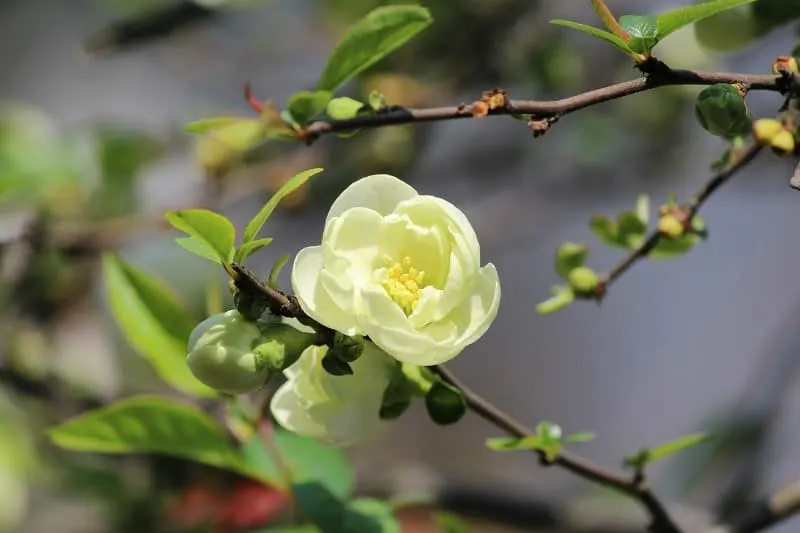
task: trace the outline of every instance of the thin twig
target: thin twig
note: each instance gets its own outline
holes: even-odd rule
[[[655,88],[680,85],[710,85],[718,83],[740,83],[750,90],[763,90],[783,93],[797,89],[798,79],[793,77],[670,69],[662,64],[648,74],[639,78],[607,86],[562,99],[546,101],[526,100],[509,100],[506,105],[489,110],[488,115],[529,115],[535,118],[559,117],[584,108]],[[415,109],[392,107],[372,115],[363,115],[345,120],[323,120],[312,122],[304,131],[307,140],[311,141],[325,134],[364,128],[372,128],[420,122],[440,121],[473,117],[475,104],[462,105]]]
[[[597,465],[584,458],[567,451],[562,450],[555,459],[549,460],[542,451],[535,450],[541,462],[544,466],[557,465],[585,479],[620,491],[636,499],[646,509],[651,519],[650,531],[658,533],[680,533],[680,529],[675,524],[664,507],[644,482],[639,482]],[[481,417],[485,420],[513,437],[522,438],[535,434],[534,431],[515,419],[469,388],[449,370],[441,365],[430,369],[447,383],[460,390],[466,402],[468,409]]]
[[[704,185],[681,209],[688,224],[709,197],[732,177],[735,173],[743,168],[756,157],[763,147],[758,144],[754,144],[737,153],[735,149],[732,153],[732,160],[719,172],[710,178]],[[644,242],[602,278],[602,284],[605,289],[626,272],[638,261],[645,258],[659,243],[661,236],[657,231],[649,235]]]

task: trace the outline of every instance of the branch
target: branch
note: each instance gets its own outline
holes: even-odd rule
[[[757,143],[742,149],[731,149],[731,161],[720,171],[709,180],[680,210],[684,214],[685,224],[691,224],[692,219],[709,197],[732,177],[736,172],[740,170],[753,160],[764,147]],[[643,259],[656,247],[662,237],[658,232],[654,232],[635,250],[602,278],[601,285],[604,290],[633,266],[638,260]]]
[[[721,525],[710,528],[704,533],[754,533],[768,529],[800,512],[800,478],[782,488],[762,501],[756,502],[746,509],[740,519],[729,525]]]
[[[691,70],[672,70],[662,63],[656,63],[647,68],[648,73],[642,77],[582,93],[568,98],[548,101],[522,100],[506,100],[503,105],[484,111],[485,105],[482,101],[466,105],[413,109],[390,107],[373,115],[364,115],[345,120],[323,120],[312,122],[304,132],[306,139],[310,142],[325,134],[351,130],[421,122],[440,121],[487,115],[530,115],[533,119],[558,118],[574,111],[634,94],[662,87],[681,85],[712,85],[718,83],[740,83],[748,90],[762,90],[779,92],[783,94],[800,89],[800,77],[791,75],[779,76],[697,71]]]
[[[651,517],[650,531],[657,533],[677,533],[681,531],[673,521],[664,507],[644,481],[629,479],[595,464],[586,459],[572,453],[562,450],[554,460],[549,460],[542,451],[535,450],[543,466],[557,465],[585,479],[622,492],[637,500],[645,509]],[[447,383],[460,390],[470,410],[484,419],[513,437],[523,438],[536,433],[467,387],[451,372],[442,366],[430,368]]]

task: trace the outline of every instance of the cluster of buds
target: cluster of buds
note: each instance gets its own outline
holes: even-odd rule
[[[661,236],[670,239],[676,239],[684,235],[691,227],[691,220],[685,211],[678,206],[674,205],[664,205],[659,208],[659,214],[658,231]]]
[[[509,100],[505,91],[501,89],[496,89],[483,92],[481,99],[473,103],[472,113],[475,118],[482,118],[488,115],[490,111],[505,108],[508,104]]]
[[[755,141],[764,146],[769,146],[777,155],[785,155],[796,152],[797,147],[796,130],[789,119],[780,120],[776,119],[759,119],[753,123],[753,134]]]
[[[797,58],[790,56],[780,56],[772,63],[772,72],[776,75],[780,75],[787,72],[796,74],[800,72],[800,68],[798,68],[798,63]]]

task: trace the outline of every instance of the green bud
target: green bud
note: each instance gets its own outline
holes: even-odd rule
[[[352,375],[354,372],[350,364],[340,359],[329,351],[327,352],[323,358],[321,363],[324,370],[331,375],[336,376]]]
[[[408,399],[404,401],[400,401],[390,404],[382,404],[378,414],[381,420],[397,420],[409,408],[412,400]]]
[[[467,406],[461,391],[449,385],[439,381],[433,384],[425,397],[425,403],[426,409],[431,419],[438,425],[447,425],[452,424],[460,420],[466,412]]]
[[[359,335],[349,336],[336,331],[334,336],[333,345],[329,353],[333,353],[336,357],[345,362],[350,363],[355,362],[362,354],[364,350],[364,337]]]
[[[221,314],[213,316],[199,324],[191,334],[188,347],[187,363],[194,376],[204,384],[220,391],[232,394],[242,394],[254,391],[264,386],[269,377],[270,371],[264,352],[257,353],[252,349],[260,343],[261,332],[255,324],[246,320],[238,311],[232,310]]]
[[[565,242],[559,248],[556,254],[555,264],[555,268],[557,272],[562,278],[566,279],[572,270],[578,267],[582,267],[587,259],[588,251],[586,245],[569,242]]]
[[[752,121],[744,98],[739,88],[731,84],[720,83],[712,85],[701,91],[696,100],[695,113],[698,121],[702,127],[714,135],[727,139],[745,135],[750,131]]]
[[[758,143],[762,145],[769,145],[774,137],[785,129],[782,123],[774,119],[767,118],[756,120],[753,125],[753,136]]]
[[[795,147],[795,139],[793,134],[787,130],[785,130],[775,135],[771,140],[770,143],[773,152],[779,155],[785,155],[794,151]]]
[[[266,324],[262,323],[259,324],[262,335],[260,343],[252,350],[272,372],[279,372],[295,363],[305,349],[312,345],[315,340],[315,334],[301,331],[287,324],[276,322]]]
[[[674,214],[665,214],[660,217],[658,226],[659,232],[663,237],[674,239],[681,237],[684,233],[685,230],[684,225]]]
[[[569,275],[568,278],[570,285],[577,294],[588,294],[594,292],[599,284],[599,276],[591,269],[587,267],[579,267],[572,270]]]

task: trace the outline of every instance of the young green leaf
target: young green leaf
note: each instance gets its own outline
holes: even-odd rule
[[[237,249],[234,255],[234,262],[240,263],[258,251],[264,248],[272,243],[273,238],[261,238],[245,243]]]
[[[589,224],[590,229],[594,235],[600,239],[604,243],[610,246],[618,247],[622,247],[618,237],[618,227],[616,221],[604,215],[596,215],[591,217]]]
[[[186,363],[187,340],[196,323],[173,294],[157,280],[144,272],[126,263],[112,254],[105,254],[102,261],[103,279],[111,312],[126,339],[137,353],[148,360],[162,379],[183,393],[204,397],[216,397],[216,392],[199,382],[191,373]]]
[[[564,242],[558,249],[556,253],[555,264],[555,269],[558,275],[563,279],[567,279],[571,271],[576,268],[584,266],[588,255],[588,249],[586,245],[569,242]]]
[[[572,289],[569,285],[564,286],[554,286],[551,290],[552,294],[551,298],[537,304],[536,311],[539,314],[550,314],[562,309],[572,303],[575,299],[575,295]]]
[[[347,97],[341,97],[339,98],[334,98],[328,103],[326,112],[331,119],[338,120],[344,120],[354,118],[364,106],[363,102]]]
[[[186,250],[212,262],[222,265],[222,261],[216,251],[209,247],[209,245],[205,242],[192,237],[180,237],[175,238],[174,242]]]
[[[636,54],[623,39],[607,31],[588,25],[572,21],[561,19],[553,19],[549,23],[574,29],[585,33],[592,36],[606,41],[631,57],[636,58]]]
[[[216,129],[245,120],[253,120],[240,117],[214,117],[191,122],[185,125],[184,130],[185,132],[193,134],[203,134]]]
[[[579,432],[566,436],[563,440],[568,443],[582,443],[591,441],[596,438],[596,434],[593,432],[586,431],[584,432]]]
[[[223,215],[204,209],[186,209],[188,210],[171,211],[166,213],[165,217],[174,228],[188,234],[196,240],[201,242],[208,248],[214,251],[222,263],[229,263],[233,257],[235,241],[235,229],[232,223]]]
[[[351,502],[344,521],[345,525],[343,531],[357,533],[401,533],[400,525],[391,506],[387,503],[383,501],[371,498],[360,498]]]
[[[291,178],[277,191],[273,195],[269,200],[247,225],[244,231],[242,239],[242,245],[255,240],[259,232],[269,217],[282,199],[303,185],[313,176],[323,171],[323,168],[313,168],[299,173]]]
[[[252,470],[246,466],[240,453],[231,446],[225,434],[212,418],[199,409],[164,398],[149,396],[136,396],[76,417],[48,430],[48,435],[55,444],[68,450],[111,454],[144,453],[162,454],[187,459],[234,472],[272,484],[275,480]]]
[[[377,111],[387,106],[385,95],[380,92],[374,89],[369,95],[368,100],[369,105],[372,110]]]
[[[307,91],[303,91],[293,94],[290,98],[287,105],[287,109],[294,122],[301,127],[305,127],[311,119],[324,111],[333,97],[330,91],[319,90],[313,92]]]
[[[654,447],[650,447],[649,462],[652,463],[673,454],[677,453],[705,442],[712,437],[705,433],[694,433]]]
[[[754,2],[756,0],[715,0],[707,2],[688,6],[680,8],[657,15],[656,20],[658,32],[658,39],[661,40],[681,28],[703,19],[724,11],[746,4]]]
[[[648,253],[648,258],[655,260],[664,260],[677,258],[682,256],[691,251],[700,240],[699,236],[691,234],[687,234],[675,239],[660,239],[655,248]]]
[[[334,91],[351,78],[357,75],[405,43],[433,22],[428,9],[415,5],[390,5],[376,8],[350,28],[348,32],[338,44],[331,55],[317,85],[318,90]]]
[[[354,484],[354,475],[345,456],[336,448],[324,445],[312,439],[301,437],[293,433],[280,429],[273,433],[273,444],[285,465],[289,469],[293,481],[299,483],[314,481],[320,484],[336,497],[344,499],[351,495]],[[280,477],[281,471],[260,437],[253,437],[242,446],[242,453],[248,465],[270,478]]]
[[[658,30],[656,18],[651,16],[626,15],[619,18],[619,23],[622,28],[629,36],[627,43],[628,47],[635,52],[641,54],[648,55],[658,41]]]
[[[269,285],[273,286],[277,286],[277,280],[281,272],[284,267],[288,262],[291,256],[291,255],[287,253],[281,255],[276,261],[270,271],[267,281]]]
[[[640,194],[637,198],[634,211],[641,222],[647,227],[649,223],[650,213],[650,199],[648,195],[644,194]]]
[[[542,439],[537,434],[522,438],[513,438],[509,437],[493,438],[487,439],[486,446],[495,451],[512,451],[537,450],[542,447]]]

